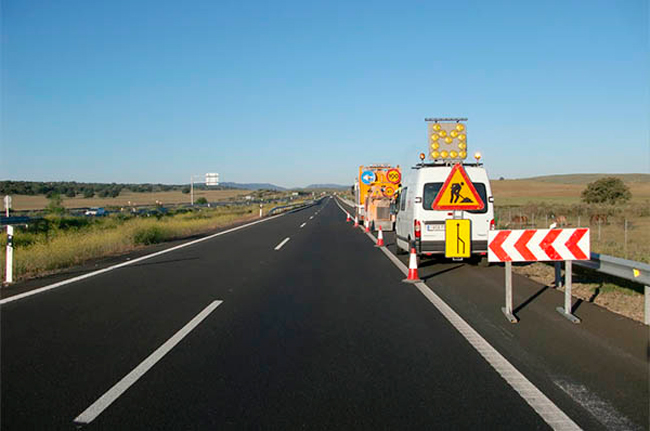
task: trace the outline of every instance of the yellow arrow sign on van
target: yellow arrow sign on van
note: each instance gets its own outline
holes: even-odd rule
[[[464,219],[447,219],[445,225],[445,257],[450,258],[469,258],[471,255],[471,224],[470,220]]]
[[[432,209],[437,210],[482,210],[485,205],[463,167],[462,164],[455,164],[450,173],[435,199],[432,205]]]

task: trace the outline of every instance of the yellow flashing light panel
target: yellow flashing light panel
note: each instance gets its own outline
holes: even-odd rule
[[[459,162],[467,158],[467,133],[465,124],[457,121],[439,121],[428,123],[429,151],[428,153],[431,160],[457,161]]]

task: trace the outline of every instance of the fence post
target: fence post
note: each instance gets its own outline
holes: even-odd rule
[[[598,240],[600,243],[601,237],[601,221],[599,216],[598,221]]]
[[[623,229],[625,231],[623,234],[624,237],[623,242],[623,248],[626,260],[627,258],[627,219],[625,219],[625,225]]]
[[[572,303],[571,291],[572,285],[572,261],[568,259],[565,263],[565,291],[564,308],[558,306],[556,309],[559,313],[569,320],[574,323],[580,323],[580,319],[575,316],[571,313]]]
[[[6,274],[5,281],[7,285],[13,282],[13,243],[14,227],[8,224],[7,229],[7,236],[6,255],[5,264]]]
[[[502,312],[511,323],[517,323],[517,318],[513,314],[512,310],[513,310],[512,280],[512,262],[506,260],[505,265],[505,307],[502,308]]]

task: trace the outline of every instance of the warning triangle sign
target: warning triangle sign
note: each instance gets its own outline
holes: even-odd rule
[[[437,210],[479,210],[484,209],[485,205],[463,167],[462,164],[455,164],[450,173],[435,199],[432,205],[432,209]]]

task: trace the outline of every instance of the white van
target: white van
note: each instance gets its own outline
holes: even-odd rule
[[[454,218],[454,211],[447,211],[433,210],[432,205],[438,193],[452,170],[452,166],[428,164],[420,164],[414,167],[400,194],[396,209],[396,241],[398,253],[408,252],[413,242],[418,255],[445,254],[445,220]],[[488,231],[494,228],[494,206],[492,193],[487,173],[481,165],[475,164],[464,164],[463,167],[485,205],[483,210],[469,210],[459,211],[460,218],[471,220],[471,251],[472,257],[487,256]]]

